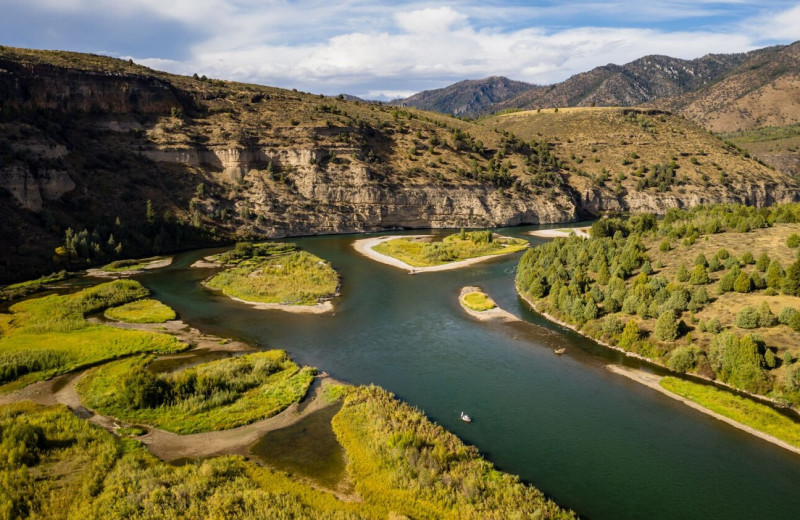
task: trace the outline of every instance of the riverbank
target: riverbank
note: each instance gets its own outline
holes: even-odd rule
[[[621,375],[655,390],[676,400],[692,408],[741,430],[780,447],[800,455],[800,448],[792,445],[782,440],[719,413],[713,411],[689,399],[674,393],[661,386],[660,382],[664,377],[642,371],[616,365],[607,365],[606,368],[610,371],[616,374]]]
[[[471,316],[481,321],[489,321],[496,320],[508,322],[517,321],[522,321],[521,319],[496,305],[490,309],[480,311],[472,309],[464,302],[464,297],[468,294],[477,292],[483,294],[483,291],[478,287],[472,286],[462,287],[459,296],[459,303],[464,311]]]
[[[483,262],[489,259],[501,257],[507,254],[511,254],[518,251],[511,251],[507,253],[496,253],[467,259],[434,266],[416,267],[394,257],[377,252],[372,248],[384,242],[397,239],[422,238],[433,236],[431,235],[391,235],[357,240],[353,242],[353,247],[361,254],[375,261],[396,267],[406,270],[411,274],[443,271],[461,268]]]
[[[574,233],[577,236],[585,238],[589,238],[589,227],[578,227],[574,228],[552,229],[531,231],[527,232],[528,235],[541,238],[552,238],[567,237]]]

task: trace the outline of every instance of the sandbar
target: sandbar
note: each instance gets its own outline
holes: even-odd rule
[[[588,227],[580,227],[576,228],[571,228],[551,229],[531,231],[526,234],[541,238],[550,238],[567,237],[573,233],[580,237],[589,238]]]
[[[482,311],[477,311],[466,306],[463,299],[467,294],[474,292],[484,292],[478,287],[472,286],[462,287],[459,297],[459,302],[461,306],[468,314],[477,319],[483,321],[497,320],[509,322],[512,321],[522,321],[521,319],[496,305],[494,308]]]

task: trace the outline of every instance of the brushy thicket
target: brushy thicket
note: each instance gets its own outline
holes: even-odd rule
[[[406,517],[420,519],[562,519],[574,517],[513,476],[496,471],[479,453],[424,417],[422,413],[394,399],[390,393],[370,386],[346,391],[345,404],[333,420],[335,431],[348,453],[350,473],[362,500],[338,500],[334,495],[234,456],[222,456],[180,466],[165,464],[149,454],[143,445],[135,441],[117,438],[79,418],[64,406],[47,407],[26,403],[0,407],[0,518],[85,519],[234,519],[273,518],[350,520],[362,518],[379,519]]]
[[[534,488],[521,483],[517,477],[497,471],[489,462],[482,458],[475,447],[466,445],[451,433],[432,423],[419,411],[396,400],[392,394],[377,387],[360,387],[347,395],[343,407],[333,419],[334,431],[347,452],[349,471],[355,482],[357,491],[368,502],[383,504],[391,510],[412,518],[431,519],[447,518],[458,519],[515,519],[530,518],[557,519],[574,518],[573,514],[561,509]]]
[[[780,291],[793,296],[800,295],[800,259],[786,267],[762,253],[757,262],[749,252],[738,260],[722,248],[710,258],[699,254],[691,271],[681,265],[673,280],[657,274],[647,253],[645,242],[661,244],[660,251],[669,251],[671,241],[680,240],[691,246],[701,235],[728,232],[746,232],[780,223],[800,223],[800,203],[764,208],[755,208],[739,205],[700,206],[687,210],[670,209],[660,223],[651,215],[636,215],[627,220],[602,218],[593,224],[589,240],[574,237],[557,239],[528,251],[521,259],[516,280],[518,290],[540,310],[577,326],[588,335],[660,362],[680,372],[691,371],[718,379],[749,392],[766,394],[800,404],[800,364],[787,367],[784,377],[776,378],[769,372],[781,364],[775,353],[777,345],[769,346],[756,334],[739,337],[730,331],[724,331],[717,320],[698,323],[699,331],[714,334],[708,350],[697,347],[687,338],[688,345],[676,345],[675,340],[690,331],[683,314],[698,312],[711,302],[709,273],[721,272],[716,288],[722,292]],[[779,321],[767,308],[742,317],[740,323],[755,326],[773,326]],[[790,324],[792,312],[785,312],[784,319]]]
[[[280,349],[209,362],[171,374],[156,375],[147,370],[148,357],[140,357],[123,360],[97,368],[79,382],[77,388],[87,406],[101,413],[132,422],[144,423],[182,434],[232,428],[274,415],[305,396],[316,372],[310,367],[299,367]]]
[[[0,384],[15,381],[19,384],[45,379],[102,361],[137,352],[174,352],[187,347],[170,335],[130,330],[121,330],[101,325],[93,325],[84,320],[86,314],[140,299],[148,295],[149,291],[136,281],[118,280],[85,289],[70,295],[55,295],[23,301],[11,306],[12,315],[0,315]]]
[[[318,257],[304,251],[294,251],[285,244],[267,244],[262,247],[254,246],[249,256],[242,256],[248,253],[236,253],[236,249],[242,249],[240,243],[234,251],[235,257],[226,257],[228,263],[237,263],[236,267],[227,269],[213,276],[206,284],[210,288],[222,290],[224,294],[248,301],[294,305],[315,305],[322,299],[334,296],[338,288],[338,275],[331,265]]]
[[[442,241],[426,242],[403,238],[386,241],[373,247],[375,251],[398,259],[414,267],[434,266],[481,256],[516,252],[524,249],[529,245],[526,240],[505,237],[495,238],[491,231],[477,231],[467,232],[463,230],[459,233],[445,237]]]

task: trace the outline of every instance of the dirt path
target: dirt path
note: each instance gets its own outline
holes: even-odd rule
[[[433,235],[391,235],[364,239],[354,241],[353,246],[359,253],[375,261],[403,269],[407,270],[411,274],[442,271],[456,269],[479,263],[487,260],[493,258],[501,257],[512,253],[493,254],[472,258],[440,265],[423,267],[414,267],[399,259],[375,251],[373,247],[383,242],[396,239],[407,238],[420,238],[429,237]]]
[[[616,365],[607,365],[607,369],[616,374],[621,375],[662,393],[692,408],[726,423],[736,428],[795,453],[800,454],[800,449],[777,438],[708,409],[693,401],[671,392],[661,386],[660,383],[662,376],[657,375],[629,368]]]

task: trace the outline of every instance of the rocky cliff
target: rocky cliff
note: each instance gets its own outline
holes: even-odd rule
[[[670,207],[725,200],[758,204],[795,199],[794,181],[745,157],[680,118],[663,113],[613,111],[582,119],[584,115],[562,111],[555,127],[535,114],[471,123],[434,113],[335,99],[280,89],[168,75],[126,62],[96,56],[4,48],[0,50],[0,222],[2,229],[0,278],[8,280],[55,267],[85,265],[109,259],[239,239],[403,228],[488,227],[568,221],[608,212],[643,210],[661,213]],[[656,165],[669,163],[673,155],[678,161],[662,172]]]

